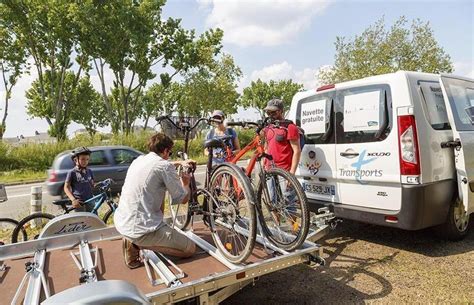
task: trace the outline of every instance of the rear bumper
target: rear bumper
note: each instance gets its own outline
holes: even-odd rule
[[[46,182],[46,186],[48,194],[52,196],[61,196],[63,192],[64,185],[64,181],[59,181],[61,182]]]
[[[398,211],[390,211],[370,208],[358,207],[336,203],[331,203],[309,199],[310,210],[315,211],[322,206],[330,206],[337,217],[379,225],[399,228],[407,230],[417,230],[433,226],[444,223],[448,215],[449,207],[452,202],[457,188],[455,180],[446,180],[422,185],[402,185],[402,196],[401,209]],[[398,222],[394,223],[385,221],[385,216],[394,216],[398,218]]]

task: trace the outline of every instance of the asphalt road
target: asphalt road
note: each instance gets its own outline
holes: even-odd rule
[[[6,217],[16,219],[21,219],[30,213],[31,186],[42,186],[43,195],[42,199],[45,210],[50,213],[55,214],[60,212],[54,205],[50,204],[53,201],[59,199],[59,197],[51,196],[47,193],[47,189],[45,183],[35,183],[29,184],[11,186],[7,186],[6,189],[8,199],[6,202],[0,203],[0,217]],[[205,171],[205,165],[199,165],[195,173],[198,184],[204,183]],[[240,161],[239,165],[244,167],[247,161]]]

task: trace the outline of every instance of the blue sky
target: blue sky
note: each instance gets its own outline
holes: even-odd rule
[[[410,21],[419,17],[422,21],[429,21],[439,43],[451,57],[455,70],[455,74],[474,77],[474,1],[359,1],[267,0],[168,0],[163,12],[165,17],[182,18],[182,25],[186,28],[195,28],[198,34],[211,27],[221,27],[224,31],[224,51],[231,54],[244,73],[238,88],[244,88],[253,80],[260,78],[266,81],[273,79],[292,79],[303,84],[307,89],[318,85],[315,75],[320,67],[331,65],[334,59],[334,43],[337,36],[353,37],[384,16],[386,25],[390,27],[402,14]],[[14,89],[12,102],[10,106],[6,136],[31,135],[37,130],[42,132],[47,130],[46,121],[38,119],[28,119],[25,110],[24,91],[28,89],[36,73],[22,78]],[[67,132],[71,133],[83,126],[72,124]],[[4,89],[0,86],[1,107],[3,108]],[[253,115],[254,111],[240,112],[246,116]]]

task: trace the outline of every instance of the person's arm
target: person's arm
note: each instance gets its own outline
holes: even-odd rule
[[[299,140],[290,140],[290,144],[292,148],[293,152],[292,161],[290,171],[290,173],[295,174],[296,170],[297,169],[301,154],[301,149],[300,145]]]
[[[234,130],[233,147],[234,148],[233,153],[235,155],[239,153],[241,149],[240,142],[237,134],[235,130]]]
[[[72,190],[71,181],[72,183],[72,171],[69,171],[67,175],[66,180],[64,186],[64,191],[66,195],[72,203],[73,208],[77,208],[81,206],[80,201],[74,197]]]
[[[181,179],[179,178],[175,169],[174,165],[170,163],[168,167],[161,173],[163,173],[162,178],[167,190],[170,195],[172,200],[172,204],[181,203],[186,203],[189,199],[190,193],[189,184],[190,176],[186,174],[182,175]]]
[[[300,134],[299,136],[298,128],[294,124],[290,124],[289,126],[288,124],[288,133],[287,138],[290,143],[291,147],[293,151],[292,161],[290,171],[290,173],[295,174],[297,168],[300,160],[301,153],[301,149],[299,141]]]

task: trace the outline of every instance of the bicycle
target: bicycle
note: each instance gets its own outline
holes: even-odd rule
[[[39,212],[27,216],[18,222],[18,223],[12,234],[12,243],[17,243],[20,231],[23,232],[23,240],[19,241],[27,241],[29,236],[33,236],[33,239],[37,239],[42,230],[50,220],[57,216],[47,213]],[[113,180],[109,178],[100,182],[95,186],[99,189],[99,193],[81,204],[82,205],[95,204],[91,212],[98,215],[98,211],[105,201],[109,208],[102,218],[105,224],[110,225],[114,219],[111,216],[118,206],[112,199],[110,193],[110,187],[113,182]],[[63,214],[67,214],[74,210],[75,210],[70,199],[62,199],[51,202],[56,205],[62,208]]]
[[[5,245],[10,239],[11,241],[11,236],[18,223],[19,222],[14,219],[8,218],[0,218],[0,246]],[[0,184],[0,203],[2,203],[6,201],[8,201],[8,196],[7,198],[6,190],[3,184]],[[22,229],[22,234],[24,238],[26,235],[26,231]]]
[[[254,139],[246,147],[242,148],[238,154],[234,155],[227,142],[224,154],[226,161],[235,164],[248,152],[253,150],[254,152],[244,172],[250,179],[256,164],[258,165],[257,200],[257,216],[263,232],[270,242],[282,249],[289,251],[295,250],[303,244],[309,231],[310,222],[306,194],[295,176],[289,172],[274,166],[272,156],[266,153],[261,133],[265,128],[271,125],[276,128],[280,128],[280,122],[267,118],[260,123],[254,122],[228,122],[227,126],[240,126],[244,128],[255,127],[256,134]],[[261,162],[264,158],[270,162],[271,166],[267,168]]]
[[[188,227],[196,215],[202,215],[204,223],[210,228],[212,237],[216,246],[226,259],[237,264],[244,262],[250,255],[255,245],[256,233],[255,196],[250,181],[236,165],[228,163],[221,164],[213,168],[212,161],[213,149],[217,147],[224,148],[222,140],[207,140],[204,145],[209,154],[206,167],[204,188],[198,188],[194,174],[197,166],[178,166],[178,172],[185,172],[191,175],[190,187],[191,195],[188,204],[174,204],[170,202],[172,221],[172,226],[184,230]],[[187,150],[190,132],[205,120],[208,124],[217,121],[213,119],[200,118],[192,127],[187,121],[176,124],[167,116],[161,116],[156,121],[167,120],[176,128],[184,134],[185,148],[184,152],[178,153],[182,160],[188,160]],[[236,188],[240,190],[239,195],[235,193]]]

